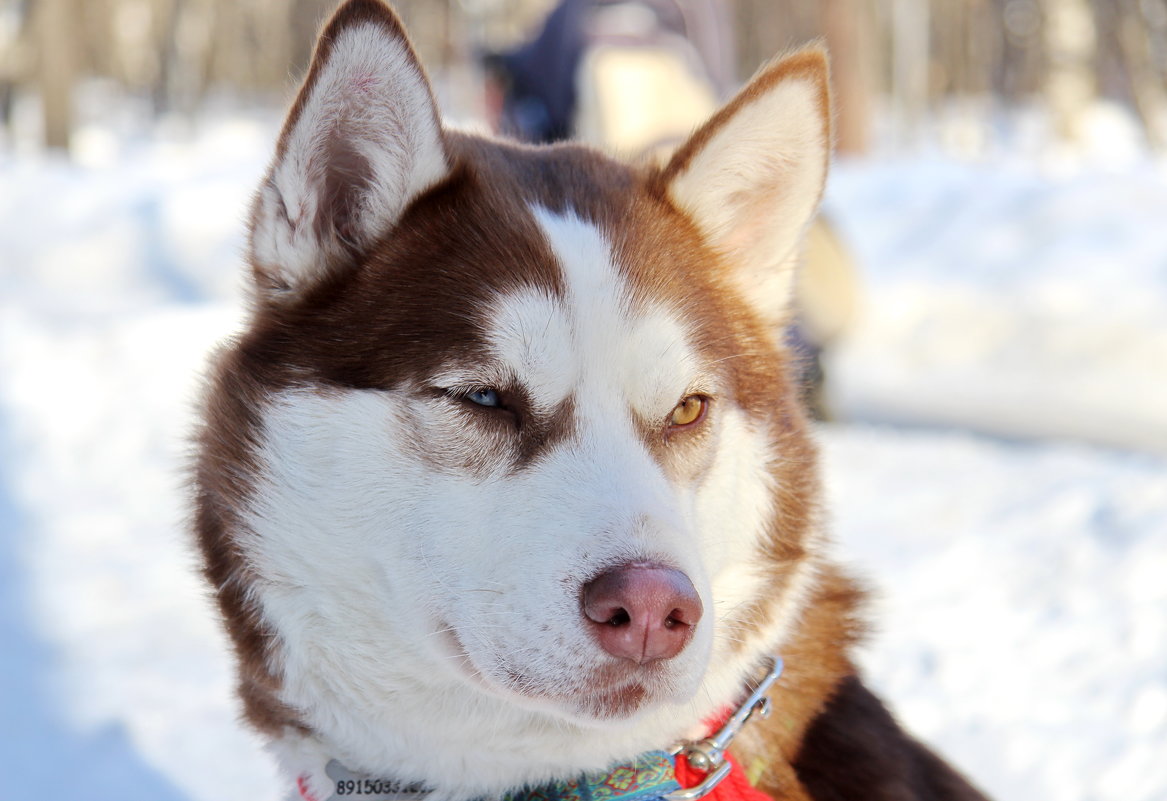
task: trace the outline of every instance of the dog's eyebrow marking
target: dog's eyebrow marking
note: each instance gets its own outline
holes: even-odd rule
[[[663,419],[700,376],[698,359],[684,324],[664,303],[636,297],[629,281],[616,265],[611,245],[599,227],[571,213],[557,214],[535,205],[532,211],[563,271],[565,290],[561,298],[546,297],[537,305],[526,295],[514,296],[509,308],[525,310],[529,319],[528,328],[533,328],[543,314],[553,318],[554,344],[542,354],[550,361],[543,373],[557,372],[573,381],[577,395],[616,395],[642,419]],[[556,393],[567,389],[557,385]]]
[[[487,337],[490,349],[501,362],[506,373],[516,377],[526,390],[535,409],[543,414],[549,412],[568,398],[578,379],[577,366],[571,358],[573,339],[569,321],[560,302],[542,289],[528,287],[500,297],[489,314],[490,328]]]

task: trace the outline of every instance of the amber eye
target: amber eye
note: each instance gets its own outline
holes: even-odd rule
[[[705,415],[708,404],[708,399],[700,395],[691,395],[682,399],[673,410],[670,421],[670,427],[677,428],[690,426],[700,421]]]

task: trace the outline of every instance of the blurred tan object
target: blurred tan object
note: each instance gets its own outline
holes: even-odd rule
[[[622,47],[599,45],[586,53],[581,69],[578,109],[575,126],[577,138],[590,144],[629,156],[642,155],[659,159],[699,123],[705,120],[718,105],[713,87],[699,76],[674,49],[660,46]]]
[[[850,332],[860,309],[860,287],[853,256],[829,221],[820,216],[813,224],[807,236],[804,256],[805,264],[800,272],[797,293],[802,324],[807,338],[821,348],[829,347]]]

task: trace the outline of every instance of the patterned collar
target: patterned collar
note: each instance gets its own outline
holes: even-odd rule
[[[768,797],[753,789],[727,751],[730,741],[755,714],[764,718],[770,714],[770,701],[766,694],[781,673],[783,665],[781,658],[773,657],[772,665],[743,703],[729,714],[721,728],[705,740],[681,744],[670,751],[651,751],[604,771],[584,774],[575,779],[505,793],[498,801],[692,801],[712,795],[709,801],[768,801]],[[297,783],[300,797],[308,801],[423,801],[428,792],[423,787],[356,775],[332,759],[324,769],[334,793],[321,800],[309,793],[303,776]],[[722,786],[736,766],[738,774]],[[685,779],[684,786],[678,779],[678,773]]]

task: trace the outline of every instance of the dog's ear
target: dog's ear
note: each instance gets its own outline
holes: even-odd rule
[[[831,150],[831,120],[826,53],[819,47],[811,47],[766,65],[732,100],[692,135],[671,159],[660,175],[666,196],[694,222],[708,244],[725,256],[743,293],[774,323],[783,322],[789,309],[803,237],[815,213],[824,186]]]
[[[278,142],[275,157],[253,204],[249,255],[261,293],[295,295],[324,276],[349,264],[392,227],[410,202],[449,173],[438,112],[427,79],[396,15],[378,0],[350,0],[338,9],[318,39],[311,67],[288,116]]]

